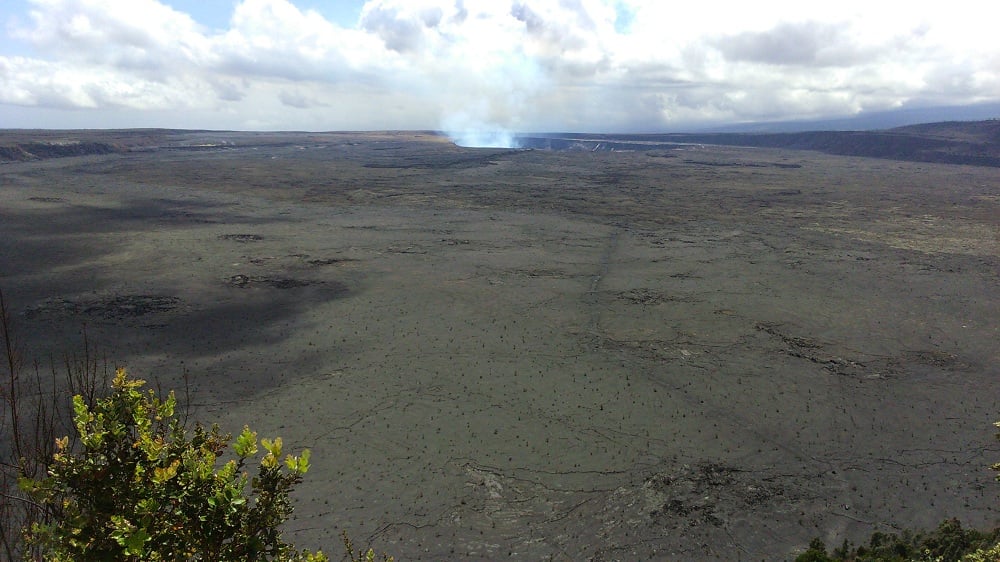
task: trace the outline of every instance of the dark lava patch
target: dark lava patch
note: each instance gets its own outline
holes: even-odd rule
[[[332,265],[354,261],[356,261],[352,259],[348,258],[329,258],[325,259],[316,259],[308,260],[307,263],[315,266]]]
[[[707,166],[726,167],[743,167],[760,168],[775,167],[785,169],[795,169],[803,167],[799,164],[776,163],[742,162],[729,162],[709,161],[686,159],[684,163]]]
[[[760,479],[745,471],[716,463],[705,463],[692,467],[686,466],[674,473],[658,473],[647,479],[642,486],[650,519],[658,524],[670,526],[692,526],[709,525],[719,527],[732,518],[732,511],[742,509],[749,511],[780,499],[798,499],[799,492],[786,489],[781,483],[781,479]]]
[[[178,307],[181,299],[172,296],[156,295],[117,295],[112,297],[101,299],[70,299],[56,298],[48,299],[40,304],[29,308],[25,312],[25,317],[31,317],[49,315],[78,315],[83,314],[113,320],[132,318],[171,311]]]
[[[346,286],[338,282],[321,281],[267,276],[252,276],[239,274],[230,277],[226,280],[229,285],[239,288],[248,288],[256,286],[268,286],[277,289],[290,289],[316,285],[321,285],[334,288],[336,292],[346,292]]]
[[[634,304],[649,305],[656,305],[668,302],[701,302],[700,300],[692,297],[673,295],[646,289],[635,289],[617,294],[618,298]]]
[[[262,241],[264,239],[263,236],[255,234],[226,234],[218,236],[220,240],[230,240],[243,243],[252,242]]]

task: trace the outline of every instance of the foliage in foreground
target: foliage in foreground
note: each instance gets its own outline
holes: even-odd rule
[[[872,535],[868,545],[853,547],[847,542],[829,554],[824,543],[818,538],[812,540],[808,549],[795,558],[795,562],[1000,562],[1000,527],[986,533],[963,528],[957,519],[949,519],[942,522],[936,530],[928,533],[905,531],[901,535],[877,532]],[[990,466],[994,470],[1000,472],[1000,462]],[[1000,429],[1000,422],[993,424]],[[995,436],[1000,441],[1000,432]]]
[[[903,531],[900,535],[877,532],[872,535],[867,545],[853,547],[846,542],[828,554],[822,540],[814,539],[807,550],[795,558],[796,562],[1000,562],[1000,527],[989,533],[963,528],[957,519],[949,519],[942,522],[936,530],[927,533]]]
[[[302,561],[319,562],[329,560],[321,552],[297,551],[283,540],[279,528],[293,510],[288,495],[309,468],[309,450],[282,458],[282,439],[259,439],[248,427],[234,441],[215,426],[208,428],[198,424],[189,432],[174,414],[176,403],[173,393],[163,400],[151,390],[143,391],[145,381],[128,378],[123,370],[117,370],[110,395],[89,405],[80,395],[73,397],[73,419],[80,443],[79,451],[72,451],[67,437],[59,440],[46,478],[23,478],[21,484],[33,499],[55,513],[51,523],[35,523],[27,532],[29,542],[38,547],[47,560],[59,561],[118,560]],[[245,470],[258,454],[259,448],[263,448],[256,475],[251,478]],[[223,456],[231,457],[219,465]]]
[[[94,396],[105,395],[110,377],[106,361],[100,361],[90,345],[84,328],[81,353],[64,356],[62,365],[51,364],[47,376],[37,363],[24,361],[14,336],[11,320],[4,294],[0,289],[0,408],[0,560],[40,559],[40,553],[26,545],[22,530],[38,523],[49,523],[54,520],[52,511],[34,501],[19,487],[18,482],[25,478],[39,478],[45,475],[54,453],[56,437],[70,433],[72,428],[69,396],[79,394],[92,402]]]
[[[257,435],[246,428],[228,451],[232,437],[199,425],[188,431],[185,412],[178,421],[174,394],[162,399],[142,388],[145,382],[131,379],[119,370],[110,389],[107,361],[102,368],[83,331],[83,355],[65,357],[64,371],[52,366],[51,380],[45,381],[37,365],[26,370],[14,336],[4,294],[0,289],[0,490],[0,560],[121,560],[224,561],[228,560],[327,561],[323,553],[297,552],[282,540],[278,527],[292,513],[288,494],[309,468],[309,452],[286,456],[281,467],[281,438],[259,441],[264,450],[256,476],[252,480],[244,469],[258,453]],[[376,562],[374,550],[355,551],[345,533],[346,558],[354,562]],[[383,554],[378,561],[392,562],[392,557]]]

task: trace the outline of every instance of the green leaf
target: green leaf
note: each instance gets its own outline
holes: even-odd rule
[[[309,468],[309,459],[311,455],[311,451],[309,449],[305,449],[301,455],[302,456],[297,457],[290,455],[287,456],[285,461],[288,468],[293,472],[300,475],[306,473]]]
[[[246,458],[257,453],[257,433],[250,431],[249,426],[244,426],[243,430],[234,443],[234,451],[242,458]]]
[[[261,442],[262,446],[272,455],[276,457],[280,457],[282,449],[282,440],[280,437],[276,437],[273,441],[266,438],[262,439]]]
[[[176,476],[180,463],[180,459],[176,459],[168,466],[163,468],[159,467],[154,467],[153,481],[154,483],[161,484],[171,479]]]
[[[160,404],[158,411],[157,420],[168,419],[174,415],[176,404],[175,392],[170,391],[167,400]]]
[[[123,545],[125,549],[126,554],[134,556],[143,555],[144,545],[151,537],[145,530],[140,528],[127,537]]]
[[[83,436],[87,433],[86,426],[90,419],[90,411],[81,395],[75,395],[72,400],[74,415],[73,417],[75,426],[79,434]]]

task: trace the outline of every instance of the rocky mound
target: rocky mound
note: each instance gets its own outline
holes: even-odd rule
[[[109,154],[124,151],[119,147],[110,143],[86,141],[78,142],[32,142],[11,144],[0,146],[0,161],[22,161],[75,156]]]

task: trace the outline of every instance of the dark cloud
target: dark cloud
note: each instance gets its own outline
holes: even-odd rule
[[[219,100],[228,101],[239,101],[245,98],[246,94],[247,85],[245,81],[239,81],[222,79],[210,80],[210,82]]]
[[[326,104],[313,99],[299,91],[291,90],[282,90],[279,94],[279,99],[283,105],[299,109],[307,109],[317,107],[325,107]]]
[[[555,13],[543,13],[530,7],[527,2],[514,2],[511,6],[510,14],[514,19],[523,23],[528,36],[533,40],[532,48],[541,59],[551,59],[542,63],[553,68],[561,68],[566,55],[586,49],[594,40],[593,30],[595,25],[584,6],[577,0],[561,0],[559,5],[561,10]]]
[[[525,24],[527,30],[530,34],[537,35],[543,33],[546,27],[543,19],[533,10],[526,4],[522,2],[516,2],[512,4],[510,12],[511,16]]]
[[[777,65],[802,65],[837,66],[849,64],[857,59],[860,55],[859,49],[855,47],[847,33],[847,27],[843,25],[814,22],[802,22],[798,23],[783,23],[767,31],[761,32],[748,32],[722,37],[710,42],[714,46],[730,61],[754,62]]]
[[[424,44],[426,30],[435,28],[440,24],[444,14],[440,8],[426,9],[414,14],[406,14],[397,7],[388,7],[381,5],[377,5],[370,9],[366,9],[361,18],[361,28],[379,37],[389,49],[401,53],[416,51]]]
[[[464,23],[468,16],[468,11],[464,4],[464,0],[455,0],[455,12],[451,19],[451,23],[456,25]]]

